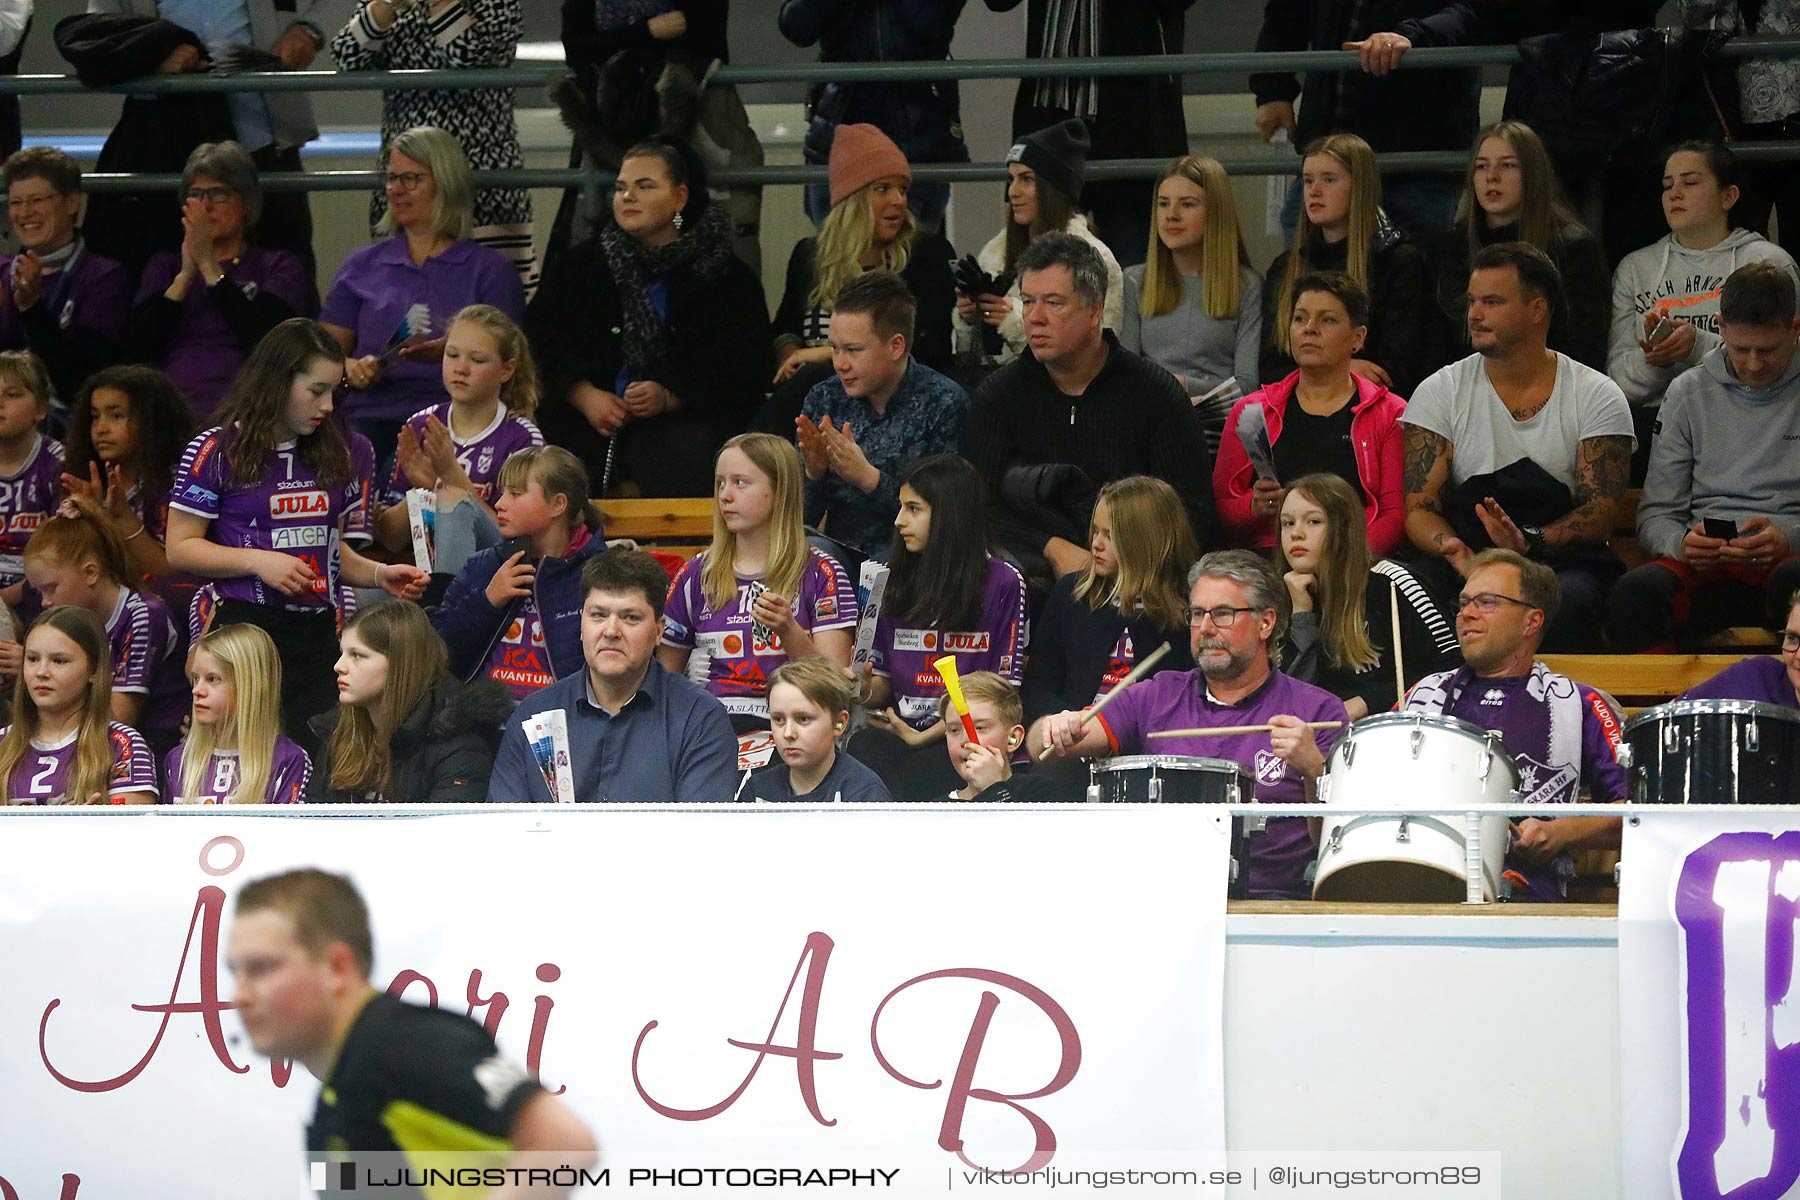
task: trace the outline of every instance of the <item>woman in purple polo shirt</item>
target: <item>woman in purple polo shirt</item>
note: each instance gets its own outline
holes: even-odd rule
[[[343,408],[353,428],[369,438],[379,459],[378,478],[387,479],[399,429],[409,416],[442,401],[443,389],[440,366],[448,323],[463,307],[490,304],[518,322],[524,319],[524,292],[517,270],[503,254],[471,241],[474,188],[468,160],[456,138],[440,129],[423,125],[397,135],[388,146],[386,195],[388,206],[376,229],[387,238],[349,254],[328,292],[319,321],[347,353],[346,378],[351,390]]]
[[[1786,624],[1781,636],[1781,652],[1776,656],[1763,655],[1749,656],[1681,695],[1678,699],[1728,699],[1764,702],[1790,707],[1800,707],[1800,592],[1790,599]]]
[[[183,171],[183,240],[179,252],[154,255],[146,265],[128,325],[128,356],[160,367],[185,394],[196,417],[203,426],[224,397],[240,367],[263,336],[287,318],[311,315],[315,306],[313,286],[298,260],[287,252],[256,247],[247,240],[261,212],[262,198],[253,159],[237,142],[200,144],[191,154]]]

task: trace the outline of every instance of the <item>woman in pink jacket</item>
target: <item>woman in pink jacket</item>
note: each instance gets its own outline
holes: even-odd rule
[[[1232,543],[1259,549],[1272,547],[1285,490],[1282,481],[1322,471],[1344,478],[1363,502],[1370,550],[1379,559],[1404,544],[1402,492],[1402,432],[1397,422],[1406,402],[1381,385],[1352,373],[1350,365],[1367,335],[1370,302],[1366,291],[1343,273],[1323,272],[1307,275],[1297,284],[1289,334],[1298,371],[1241,399],[1230,413],[1214,468],[1214,490],[1222,525]],[[1253,456],[1245,446],[1246,431],[1255,446],[1266,427],[1266,447]]]

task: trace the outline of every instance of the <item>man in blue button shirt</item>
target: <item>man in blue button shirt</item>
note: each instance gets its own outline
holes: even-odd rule
[[[487,797],[497,803],[546,802],[553,798],[526,736],[525,725],[534,715],[561,709],[566,716],[573,798],[581,802],[704,803],[731,801],[736,788],[736,741],[726,711],[717,699],[684,677],[670,673],[653,659],[661,636],[668,577],[655,558],[641,551],[612,550],[588,560],[582,571],[581,639],[586,670],[541,690],[522,701],[507,724]]]

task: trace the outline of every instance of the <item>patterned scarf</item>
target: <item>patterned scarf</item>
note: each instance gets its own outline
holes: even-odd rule
[[[674,242],[664,246],[646,246],[610,222],[600,232],[601,246],[616,285],[623,318],[622,347],[625,361],[635,378],[656,378],[659,370],[669,362],[670,346],[666,328],[655,309],[649,287],[660,278],[679,272],[692,273],[708,283],[723,279],[732,258],[732,226],[720,206],[709,204],[697,220],[690,218]]]
[[[1075,58],[1094,57],[1100,54],[1100,6],[1097,0],[1048,0],[1045,12],[1044,38],[1041,53],[1042,58]],[[1097,78],[1043,77],[1035,83],[1035,101],[1037,106],[1058,109],[1092,121],[1097,112]]]

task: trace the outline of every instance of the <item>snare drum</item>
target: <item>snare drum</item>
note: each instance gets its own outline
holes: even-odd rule
[[[1246,803],[1254,798],[1254,781],[1249,771],[1236,762],[1210,758],[1167,755],[1122,756],[1092,761],[1086,797],[1088,803]],[[1245,830],[1242,817],[1230,820],[1231,881],[1227,891],[1231,897],[1241,897],[1249,881],[1244,853]]]
[[[1467,896],[1466,841],[1460,816],[1409,816],[1400,811],[1408,800],[1433,804],[1465,803],[1475,808],[1511,803],[1518,784],[1516,765],[1500,746],[1499,737],[1460,719],[1399,711],[1357,721],[1333,749],[1321,797],[1389,812],[1331,814],[1323,821],[1313,893],[1315,900],[1461,903]],[[1491,901],[1497,893],[1509,839],[1509,820],[1503,813],[1481,818],[1482,894]]]
[[[1768,703],[1721,699],[1698,699],[1668,703],[1641,711],[1625,722],[1620,758],[1627,771],[1630,800],[1641,803],[1698,804],[1800,804],[1800,712]]]

